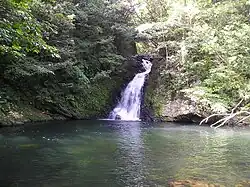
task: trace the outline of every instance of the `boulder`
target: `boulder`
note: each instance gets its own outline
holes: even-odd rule
[[[169,121],[188,122],[199,122],[205,117],[200,110],[197,104],[198,103],[193,102],[189,100],[181,99],[176,99],[172,101],[167,101],[166,104],[163,105],[162,112],[161,116],[164,121]]]

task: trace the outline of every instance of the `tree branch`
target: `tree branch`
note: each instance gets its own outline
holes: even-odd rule
[[[199,124],[199,125],[203,125],[201,124],[205,122],[206,124],[210,118],[216,116],[221,116],[230,115],[228,114],[213,114],[203,119]]]
[[[235,112],[239,107],[244,100],[245,99],[241,99],[234,107],[231,111],[230,113],[218,114],[213,114],[203,119],[199,124],[200,125],[204,123],[207,123],[210,118],[217,116],[223,116],[223,117],[212,124],[210,126],[211,128],[215,128],[216,129],[224,125],[234,118],[238,116],[242,117],[242,119],[238,119],[240,120],[236,122],[236,125],[244,121],[249,118],[250,118],[250,112],[245,110],[241,110],[237,112]],[[245,115],[242,115],[243,114]]]
[[[244,100],[245,99],[241,99],[239,103],[232,109],[231,114],[234,113],[234,112]]]

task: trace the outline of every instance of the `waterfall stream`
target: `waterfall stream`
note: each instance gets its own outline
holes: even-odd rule
[[[152,64],[150,61],[142,59],[142,64],[145,70],[145,72],[140,73],[136,74],[132,81],[130,82],[123,92],[122,95],[121,99],[111,113],[110,112],[109,119],[110,119],[116,120],[114,119],[133,121],[139,121],[140,119],[140,110],[142,93],[142,89],[145,81],[146,75],[148,75],[149,74],[151,70]]]

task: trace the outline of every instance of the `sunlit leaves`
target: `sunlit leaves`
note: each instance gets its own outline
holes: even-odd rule
[[[177,1],[170,3],[167,13],[161,17],[157,17],[157,21],[162,20],[154,25],[160,24],[161,26],[158,30],[151,27],[139,35],[145,34],[140,39],[145,42],[150,41],[156,44],[153,48],[165,47],[167,51],[167,64],[163,74],[166,78],[167,91],[171,90],[178,91],[181,87],[185,89],[189,87],[199,89],[203,88],[207,91],[202,97],[214,102],[220,102],[219,99],[227,106],[232,105],[240,98],[247,98],[250,92],[248,91],[250,75],[250,21],[249,12],[250,8],[248,0],[232,1],[227,0],[214,3],[210,1],[201,0],[197,1],[186,1],[185,6],[182,1]],[[154,6],[158,6],[159,10],[161,9],[160,4],[155,1],[150,2],[155,2]],[[175,45],[170,45],[171,42],[175,42]],[[146,22],[150,20],[145,18]],[[166,28],[162,27],[167,24]],[[170,8],[176,6],[176,8]]]
[[[14,58],[19,58],[20,54],[25,55],[32,53],[37,54],[41,52],[46,52],[50,54],[55,57],[58,57],[57,53],[56,48],[50,46],[44,41],[43,34],[43,29],[35,17],[31,13],[30,7],[32,2],[31,0],[8,0],[4,3],[0,4],[5,7],[5,12],[3,12],[1,16],[3,17],[0,27],[1,38],[0,39],[0,45],[2,45],[1,50],[1,54],[8,54]]]

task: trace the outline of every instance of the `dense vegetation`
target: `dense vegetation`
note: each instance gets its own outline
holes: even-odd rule
[[[201,105],[211,109],[211,112],[215,112],[226,113],[240,101],[239,107],[245,111],[249,110],[250,88],[250,5],[249,1],[244,0],[236,1],[214,1],[210,2],[206,1],[187,1],[173,2],[167,0],[160,2],[158,5],[152,1],[146,1],[147,13],[143,12],[140,15],[147,20],[156,22],[139,27],[142,30],[138,38],[145,41],[139,44],[140,50],[145,51],[151,51],[157,49],[165,50],[165,54],[167,57],[166,63],[161,70],[161,81],[157,95],[153,94],[150,97],[156,105],[162,100],[179,95],[184,95],[193,101],[201,103]]]
[[[117,68],[124,60],[125,52],[121,48],[119,41],[130,42],[127,38],[132,33],[129,26],[130,16],[130,8],[121,4],[97,0],[84,1],[72,0],[1,0],[0,5],[1,24],[0,31],[1,35],[0,42],[0,84],[1,88],[0,93],[0,116],[8,116],[18,118],[24,115],[32,120],[38,118],[47,113],[53,113],[75,118],[95,116],[101,115],[111,103],[111,95],[112,91],[117,90],[120,85],[119,79],[115,81],[110,78]],[[43,114],[34,113],[34,107],[43,111]]]
[[[0,21],[0,87],[0,121],[6,120],[3,116],[16,117],[26,115],[30,119],[37,118],[38,113],[34,113],[35,108],[44,112],[38,116],[42,118],[47,113],[53,113],[73,118],[88,117],[98,117],[108,112],[112,103],[112,93],[121,87],[123,72],[118,76],[115,72],[124,70],[122,64],[127,56],[133,54],[135,50],[129,51],[124,45],[131,45],[131,41],[136,40],[138,51],[142,53],[154,53],[159,49],[166,57],[166,61],[160,69],[160,77],[157,81],[157,87],[150,91],[147,98],[152,106],[160,110],[163,103],[178,96],[183,94],[206,107],[210,108],[212,112],[226,112],[242,99],[240,108],[249,111],[250,83],[250,4],[247,0],[230,1],[232,0],[216,1],[199,0],[195,1],[150,0],[136,1],[115,1],[93,0],[84,1],[76,0],[1,0]],[[137,27],[139,32],[136,36],[132,29]]]

